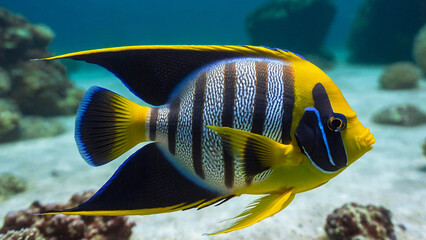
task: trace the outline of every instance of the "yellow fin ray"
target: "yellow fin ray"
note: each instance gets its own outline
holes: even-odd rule
[[[76,126],[75,137],[80,152],[84,159],[91,165],[98,166],[109,162],[125,153],[140,142],[146,141],[145,119],[149,108],[137,104],[111,91],[98,87],[92,87],[87,92],[80,104],[76,120]]]
[[[232,224],[229,228],[213,233],[207,235],[215,235],[229,232],[245,228],[250,226],[268,217],[272,216],[280,211],[289,205],[295,196],[292,188],[286,192],[282,194],[270,194],[259,199],[250,204],[246,210],[235,218],[236,222]]]
[[[225,149],[235,155],[243,166],[246,176],[253,176],[270,168],[286,165],[298,165],[300,162],[290,157],[293,149],[293,145],[287,145],[281,144],[267,137],[261,135],[248,132],[227,127],[207,126],[210,129],[219,134],[227,145],[225,145]]]

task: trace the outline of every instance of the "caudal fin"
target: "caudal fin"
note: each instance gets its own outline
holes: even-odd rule
[[[139,143],[146,140],[145,125],[145,120],[149,107],[143,107],[115,93],[103,88],[97,86],[89,88],[80,104],[77,114],[75,132],[75,137],[80,153],[85,160],[91,165],[97,166],[102,165],[118,157]]]

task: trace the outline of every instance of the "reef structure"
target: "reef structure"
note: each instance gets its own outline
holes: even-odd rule
[[[88,191],[81,194],[74,194],[66,204],[53,204],[43,205],[37,201],[33,202],[29,208],[24,210],[8,213],[4,219],[4,225],[0,230],[0,238],[7,236],[16,236],[26,237],[25,233],[30,237],[35,235],[36,239],[55,239],[78,240],[87,240],[91,239],[102,240],[128,240],[136,223],[128,221],[128,217],[122,216],[99,216],[61,215],[36,215],[41,212],[53,210],[70,208],[86,201],[94,194],[94,191]],[[27,239],[25,238],[17,238],[20,239]]]
[[[396,89],[408,89],[417,88],[420,77],[420,70],[417,66],[410,62],[396,62],[387,67],[379,79],[380,85],[383,89],[387,89],[391,90]]]
[[[326,224],[324,227],[328,237],[332,240],[357,240],[364,239],[387,240],[396,240],[396,236],[394,231],[394,227],[391,220],[391,212],[383,207],[379,207],[372,205],[363,206],[355,203],[348,203],[337,209],[327,216]]]
[[[348,47],[350,51],[349,60],[353,62],[366,63],[390,63],[398,61],[403,61],[412,60],[412,49],[414,36],[418,31],[426,22],[426,16],[425,12],[426,6],[426,1],[422,0],[412,0],[408,1],[404,0],[364,0],[353,23],[350,34],[348,38]]]
[[[419,31],[416,36],[414,41],[413,48],[413,53],[414,59],[416,63],[422,70],[424,75],[426,76],[426,23]]]
[[[297,1],[291,0],[273,0],[266,3],[248,15],[246,19],[246,26],[252,45],[272,46],[291,50],[304,55],[309,54],[322,57],[330,60],[331,54],[324,50],[323,44],[335,15],[336,10],[334,4],[329,0],[301,0]]]
[[[48,62],[42,61],[29,61],[33,59],[47,57],[53,55],[48,52],[47,48],[54,37],[54,33],[48,26],[40,24],[30,24],[24,17],[10,12],[3,8],[0,8],[0,114],[0,141],[8,141],[20,139],[19,128],[22,118],[29,115],[44,116],[42,117],[75,114],[78,107],[79,102],[84,94],[83,90],[76,88],[66,74],[66,67],[57,61]],[[41,133],[35,135],[39,137],[45,136]],[[63,131],[58,131],[57,134],[61,133]],[[5,107],[8,103],[9,107]]]
[[[0,173],[0,202],[9,198],[14,195],[18,194],[25,191],[27,188],[27,181],[24,179],[16,176],[10,173]]]
[[[398,104],[400,105],[395,105],[387,107],[381,110],[374,114],[373,119],[374,122],[380,124],[396,125],[409,127],[418,125],[426,123],[426,114],[417,107],[413,105],[409,104]]]

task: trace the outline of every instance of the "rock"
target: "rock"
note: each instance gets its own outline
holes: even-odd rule
[[[15,101],[18,105],[19,111],[25,115],[54,116],[58,115],[75,114],[78,107],[78,103],[81,99],[83,90],[76,89],[66,75],[66,68],[58,61],[41,61],[29,62],[30,59],[47,57],[51,55],[46,49],[54,37],[54,33],[48,26],[39,24],[31,24],[22,16],[11,13],[0,7],[0,97],[6,97]]]
[[[4,97],[7,96],[11,89],[11,82],[10,77],[7,71],[4,69],[0,67],[0,97]]]
[[[426,138],[422,146],[423,150],[423,154],[426,158]]]
[[[337,209],[327,216],[326,224],[324,228],[328,236],[332,240],[359,240],[363,239],[392,240],[396,240],[396,236],[394,232],[394,227],[391,220],[391,212],[383,207],[379,207],[371,205],[364,206],[354,203],[350,203],[348,204],[344,204],[341,208]]]
[[[399,61],[404,61],[412,59],[413,40],[415,35],[422,26],[426,23],[425,4],[424,0],[412,0],[408,1],[404,0],[364,0],[353,23],[348,39],[348,46],[350,53],[349,60],[353,62],[372,63],[387,63]]]
[[[65,94],[65,98],[62,98],[57,104],[58,107],[62,113],[63,114],[67,115],[76,114],[79,105],[81,100],[83,97],[85,92],[80,89],[73,88],[67,89]]]
[[[29,139],[35,138],[56,136],[65,132],[65,128],[62,123],[54,119],[52,119],[34,116],[22,116],[18,109],[17,105],[13,101],[6,99],[0,99],[0,142],[12,141],[16,140]]]
[[[15,230],[36,228],[39,233],[41,238],[52,239],[66,239],[70,240],[91,239],[111,240],[116,239],[124,240],[129,239],[132,232],[132,228],[135,226],[135,222],[128,222],[128,217],[122,216],[92,216],[70,215],[37,215],[38,213],[53,210],[65,209],[70,208],[82,203],[90,198],[95,193],[92,191],[73,195],[67,204],[53,204],[43,205],[38,202],[33,202],[29,208],[24,210],[8,213],[4,220],[4,226],[0,229],[0,233],[4,233]]]
[[[414,126],[426,123],[426,114],[424,113],[414,105],[406,104],[397,105],[388,107],[380,111],[373,116],[373,121],[380,124],[385,124],[405,126]]]
[[[5,200],[11,197],[12,196],[25,191],[27,187],[27,183],[25,179],[18,177],[14,176],[13,174],[7,173],[1,173],[0,176],[0,201]]]
[[[65,132],[65,128],[62,123],[53,119],[39,117],[29,116],[22,118],[19,124],[19,140],[27,139],[31,139],[45,137],[51,137],[56,136]]]
[[[18,131],[19,123],[21,116],[20,112],[18,111],[17,106],[13,101],[8,99],[0,98],[0,142],[10,141],[12,140],[16,140],[18,137],[19,132]]]
[[[385,70],[382,74],[379,80],[380,84],[383,89],[409,89],[418,87],[418,82],[420,78],[420,71],[417,66],[409,62],[398,62],[391,65],[387,68]]]
[[[55,36],[54,33],[51,28],[50,29],[47,25],[41,24],[35,24],[30,27],[34,40],[34,44],[40,47],[41,48],[45,48],[48,46]]]
[[[415,39],[413,49],[413,53],[414,59],[416,63],[422,70],[424,75],[426,76],[426,23],[419,31],[416,36]]]
[[[81,99],[83,95],[83,91],[78,89],[73,88],[73,84],[65,75],[66,71],[64,66],[57,61],[51,62],[38,61],[36,62],[28,62],[20,64],[18,68],[13,70],[11,74],[14,80],[12,85],[12,89],[10,95],[18,104],[23,114],[32,115],[51,116],[69,114],[75,114],[78,107],[78,103]],[[70,96],[70,92],[78,92],[73,95]]]
[[[333,19],[336,11],[334,4],[329,0],[273,0],[266,3],[247,16],[246,23],[246,27],[252,44],[287,49],[303,54],[308,53],[323,56],[327,54],[323,47],[323,43]]]

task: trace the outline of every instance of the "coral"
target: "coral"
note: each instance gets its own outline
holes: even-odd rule
[[[31,24],[22,16],[11,13],[0,7],[0,96],[13,99],[18,105],[20,112],[26,115],[32,115],[49,116],[69,114],[74,114],[82,97],[82,90],[76,89],[66,75],[66,68],[58,61],[29,61],[30,59],[47,57],[51,55],[46,49],[54,37],[53,31],[45,25],[39,25]],[[71,92],[80,92],[80,94],[68,94]]]
[[[246,26],[252,45],[261,45],[289,49],[296,52],[304,54],[308,53],[317,55],[326,56],[323,49],[323,43],[335,14],[336,9],[332,2],[328,0],[302,0],[298,1],[292,0],[273,0],[263,5],[247,16],[246,22]]]
[[[391,212],[384,208],[371,205],[364,206],[354,203],[348,203],[350,204],[345,204],[340,208],[335,210],[327,216],[326,224],[324,227],[328,237],[332,240],[359,240],[363,239],[390,240],[396,240],[396,236],[394,232],[394,227],[391,220]]]
[[[11,100],[7,99],[0,99],[0,142],[12,141],[20,139],[30,139],[44,137],[49,137],[58,135],[65,132],[65,128],[62,123],[54,119],[52,119],[34,116],[22,116],[18,110],[18,106]]]
[[[18,104],[22,113],[27,114],[48,116],[68,114],[76,112],[81,95],[75,95],[69,96],[68,93],[72,89],[72,84],[65,76],[66,70],[64,66],[57,61],[49,62],[40,61],[36,62],[28,62],[20,64],[18,69],[14,69],[11,73],[13,80],[12,89],[10,95]],[[64,101],[68,101],[72,104],[60,104]],[[70,102],[67,98],[73,98],[77,98]],[[74,89],[79,92],[83,92],[82,91]]]
[[[413,55],[416,63],[422,70],[425,75],[426,75],[426,23],[419,31],[416,36],[415,39],[413,46]]]
[[[38,230],[35,228],[26,228],[18,231],[14,230],[11,230],[4,234],[0,234],[0,239],[11,240],[44,240],[47,238],[42,237]]]
[[[422,146],[423,150],[423,154],[426,158],[426,138]]]
[[[395,0],[391,1],[387,0],[364,0],[353,23],[350,34],[348,38],[348,47],[350,51],[350,55],[349,60],[354,62],[375,63],[387,63],[399,61],[411,60],[413,40],[420,27],[426,23],[426,16],[425,12],[426,6],[426,1],[422,0]]]
[[[11,88],[11,81],[8,72],[4,69],[0,67],[0,97],[4,97],[10,92]]]
[[[4,99],[0,98],[0,142],[8,141],[13,140],[17,138],[19,133],[19,122],[21,118],[21,114],[19,113],[17,105],[11,100],[9,99]]]
[[[406,89],[415,88],[418,86],[418,82],[420,78],[420,72],[417,66],[409,62],[398,62],[391,65],[384,71],[379,80],[380,84],[383,89]]]
[[[136,224],[133,222],[128,222],[128,218],[120,216],[114,217],[102,216],[90,217],[92,216],[69,215],[33,215],[46,211],[70,208],[87,200],[95,193],[91,191],[73,195],[67,204],[53,204],[43,205],[38,202],[33,202],[28,209],[15,212],[8,213],[4,221],[4,226],[1,228],[0,233],[4,233],[11,230],[18,230],[24,228],[36,228],[43,237],[50,239],[65,239],[69,240],[92,239],[108,240],[123,239],[129,239],[132,229]]]
[[[381,110],[373,116],[373,121],[380,124],[385,124],[405,126],[413,126],[426,123],[426,114],[424,113],[414,105],[406,104],[391,106]]]
[[[74,87],[66,75],[66,68],[58,61],[29,61],[30,59],[47,57],[51,55],[46,49],[54,37],[53,31],[45,25],[39,24],[31,24],[23,17],[0,8],[0,142],[56,135],[64,132],[64,128],[52,120],[43,120],[39,118],[29,118],[25,115],[47,116],[66,115],[75,114],[79,103],[83,96],[83,91]],[[28,125],[35,122],[38,128]]]
[[[9,173],[1,173],[0,176],[0,201],[8,198],[12,196],[13,195],[23,192],[26,190],[27,184],[26,180],[23,179],[19,177],[17,177]]]

